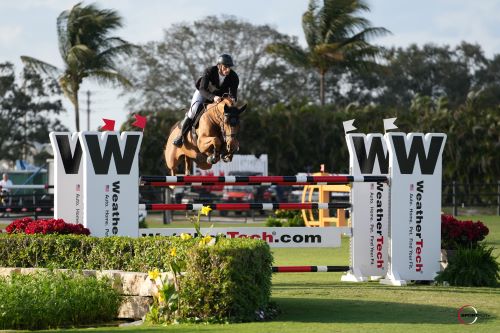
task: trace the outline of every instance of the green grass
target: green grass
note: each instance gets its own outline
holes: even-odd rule
[[[287,273],[273,275],[272,299],[279,305],[282,312],[274,321],[223,325],[201,325],[145,326],[117,328],[104,328],[72,330],[83,332],[106,332],[110,331],[129,332],[236,332],[241,333],[268,332],[282,333],[287,332],[386,332],[391,333],[408,331],[415,332],[497,332],[500,325],[500,288],[471,288],[416,285],[401,287],[384,286],[376,282],[370,282],[357,284],[340,282],[341,273]],[[348,265],[348,238],[343,238],[342,248],[317,249],[273,249],[275,265]],[[499,251],[500,235],[500,217],[494,216],[460,217],[460,219],[482,220],[491,229],[486,241]],[[466,304],[472,304],[483,316],[488,314],[489,318],[480,318],[473,326],[459,325],[457,319],[457,309]]]

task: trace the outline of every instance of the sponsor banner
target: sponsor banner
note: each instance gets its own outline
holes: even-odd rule
[[[351,254],[352,273],[358,281],[371,276],[383,276],[387,273],[388,261],[389,199],[389,188],[387,183],[379,182],[356,182],[352,184],[351,195],[352,210],[351,215],[351,224],[354,230],[350,245]],[[388,173],[388,156],[385,140],[382,134],[373,133],[369,135],[355,133],[345,135],[350,156],[350,172],[352,176],[380,175]]]
[[[265,228],[251,227],[235,227],[233,228],[202,228],[200,232],[204,235],[208,234],[214,236],[221,234],[228,238],[246,238],[261,239],[267,242],[271,247],[282,248],[287,247],[292,248],[303,247],[307,248],[316,247],[341,247],[341,233],[350,233],[350,228],[344,227],[339,228],[333,227],[318,228],[298,227],[269,227]],[[146,229],[139,229],[139,236],[155,236],[159,235],[166,236],[177,236],[183,233],[195,235],[195,230],[192,228],[148,228]]]
[[[92,235],[100,237],[113,236],[125,236],[138,237],[138,210],[139,194],[138,179],[139,175],[138,164],[138,155],[142,138],[142,132],[113,132],[81,132],[79,136],[83,151],[83,179],[86,202],[84,218],[84,225],[91,230]]]
[[[389,164],[391,171],[391,236],[390,249],[391,263],[387,281],[392,282],[410,280],[433,280],[440,267],[439,263],[441,243],[440,239],[441,231],[440,215],[441,211],[441,190],[442,154],[446,138],[446,134],[436,133],[423,134],[419,133],[386,133],[386,138],[389,151]]]
[[[53,170],[54,174],[54,218],[63,219],[69,223],[78,223],[83,224],[84,214],[83,168],[82,165],[82,148],[78,137],[78,133],[62,132],[51,132],[49,135],[54,154]]]

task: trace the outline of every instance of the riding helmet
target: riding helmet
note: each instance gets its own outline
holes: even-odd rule
[[[229,67],[235,66],[234,65],[232,58],[229,54],[221,54],[218,59],[218,64],[222,64]]]

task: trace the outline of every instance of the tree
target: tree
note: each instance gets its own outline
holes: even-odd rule
[[[229,16],[216,17],[209,16],[192,23],[176,23],[166,30],[162,41],[152,41],[142,46],[134,57],[130,72],[135,89],[130,94],[129,107],[136,111],[160,111],[168,109],[176,109],[188,106],[195,88],[195,82],[206,67],[214,65],[220,53],[230,53],[236,64],[235,70],[241,79],[237,97],[250,103],[267,105],[303,97],[308,95],[308,77],[281,60],[264,52],[267,44],[278,42],[288,43],[293,41],[290,37],[281,34],[267,25],[256,26]]]
[[[21,56],[22,61],[27,65],[57,77],[59,85],[67,98],[71,101],[75,110],[75,119],[76,131],[80,130],[78,92],[83,80],[88,77],[94,79],[99,83],[110,83],[131,86],[130,82],[119,70],[116,64],[118,57],[131,54],[134,46],[118,37],[109,36],[114,29],[122,27],[122,19],[115,10],[99,9],[93,4],[86,6],[78,3],[69,10],[62,11],[57,20],[57,28],[59,51],[65,66],[61,69],[40,60],[27,56]]]
[[[306,50],[294,43],[276,43],[269,45],[267,51],[280,56],[296,66],[307,68],[314,68],[320,76],[320,99],[321,105],[325,105],[325,75],[333,67],[338,66],[353,69],[365,69],[370,67],[373,61],[380,51],[377,47],[370,45],[367,39],[389,33],[387,29],[379,27],[371,27],[368,20],[356,15],[362,11],[368,11],[369,7],[361,0],[323,0],[323,7],[318,6],[319,0],[310,0],[308,10],[303,14],[302,25],[308,47]]]
[[[52,116],[63,112],[61,100],[54,100],[53,95],[60,92],[57,84],[54,80],[44,79],[28,68],[23,69],[21,80],[16,79],[13,65],[9,63],[0,63],[0,124],[0,157],[10,162],[14,162],[18,159],[36,158],[41,153],[37,148],[48,141],[49,131],[65,131],[66,129],[58,120],[54,120]]]
[[[386,106],[395,106],[410,108],[412,101],[418,96],[427,96],[435,102],[442,98],[446,98],[450,109],[454,109],[466,102],[467,95],[471,91],[480,91],[484,98],[489,101],[500,100],[493,97],[498,91],[498,81],[494,79],[499,68],[494,66],[495,60],[491,61],[485,57],[480,45],[463,42],[457,46],[426,44],[422,46],[412,45],[406,48],[393,48],[386,50],[383,56],[385,65],[369,72],[352,72],[345,78],[345,82],[350,88],[345,97],[346,100],[355,101],[366,104],[374,103]]]

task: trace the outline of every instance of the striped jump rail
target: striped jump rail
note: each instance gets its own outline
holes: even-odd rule
[[[388,182],[388,177],[384,175],[356,176],[346,175],[333,175],[331,176],[142,176],[140,180],[142,186],[157,186],[155,187],[178,185],[215,185],[219,184],[232,185],[286,185],[323,185],[346,184],[357,182]]]
[[[349,270],[349,266],[272,266],[272,273],[293,273],[314,272],[345,272]]]
[[[54,208],[49,206],[45,207],[44,206],[40,207],[32,207],[12,206],[0,206],[0,212],[3,213],[20,213],[31,212],[52,213],[54,212]]]
[[[16,185],[4,186],[0,186],[0,190],[5,189],[45,189],[54,188],[54,186],[53,185],[43,184],[29,184],[27,185]]]
[[[201,210],[203,206],[208,206],[213,210],[221,211],[224,210],[277,210],[277,209],[288,210],[317,209],[343,209],[350,208],[351,204],[348,202],[331,202],[329,203],[221,203],[177,204],[139,204],[139,209],[149,211],[194,211]]]

